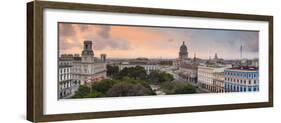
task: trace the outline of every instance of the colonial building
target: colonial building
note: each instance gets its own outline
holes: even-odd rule
[[[244,92],[259,91],[259,75],[258,68],[256,67],[235,67],[237,68],[232,68],[226,69],[224,72],[225,80],[225,91],[228,92]]]
[[[212,75],[214,76],[213,81],[213,87],[211,91],[214,92],[218,92],[216,93],[223,92],[224,92],[224,84],[225,86],[224,81],[224,72],[216,72]]]
[[[79,83],[82,85],[86,84],[90,84],[94,82],[96,82],[100,80],[106,79],[106,64],[105,59],[106,61],[106,55],[104,54],[101,55],[101,60],[96,60],[94,57],[94,52],[92,49],[92,41],[84,41],[84,45],[83,50],[81,56],[81,61],[77,61],[73,62],[72,72],[73,78],[74,81]]]
[[[160,70],[158,69],[160,68],[158,63],[156,62],[154,62],[149,60],[145,60],[135,59],[137,60],[132,60],[127,62],[123,62],[118,65],[120,71],[121,70],[125,68],[127,68],[139,66],[143,67],[146,71],[147,75],[148,74],[152,71],[156,70]]]
[[[196,64],[182,64],[181,66],[180,64],[179,71],[180,74],[179,75],[184,79],[189,82],[191,82],[195,84],[197,83],[197,73],[198,65]]]
[[[73,80],[72,70],[73,62],[76,60],[80,60],[80,58],[77,54],[73,56],[72,54],[63,54],[59,57],[58,72],[58,80],[59,82],[58,87],[59,85],[58,92],[58,99],[65,98],[72,96],[78,89],[79,85],[80,84],[74,81]]]
[[[217,73],[224,72],[225,69],[227,68],[231,68],[231,65],[205,65],[203,66],[198,66],[198,83],[199,87],[204,88],[202,89],[206,89],[211,92],[215,92],[214,81],[220,78],[215,78],[218,77],[214,75]]]

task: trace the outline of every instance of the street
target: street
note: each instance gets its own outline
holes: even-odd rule
[[[181,77],[176,73],[175,72],[174,68],[175,69],[172,65],[171,67],[164,67],[159,70],[162,71],[163,71],[168,73],[172,75],[173,75],[173,76],[175,80],[173,81],[178,82],[185,82],[191,85],[196,88],[196,92],[199,93],[207,93],[208,91],[199,87],[198,86],[197,84],[190,82],[186,81],[185,79]]]

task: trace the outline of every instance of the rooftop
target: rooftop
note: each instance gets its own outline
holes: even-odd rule
[[[254,70],[252,71],[257,70],[259,69],[257,67],[249,66],[243,66],[239,67],[229,68],[232,70]]]

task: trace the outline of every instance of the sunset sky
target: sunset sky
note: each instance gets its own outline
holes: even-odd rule
[[[157,58],[177,58],[178,56],[179,48],[184,40],[188,48],[189,57],[193,58],[195,52],[197,57],[206,59],[210,57],[213,58],[215,53],[217,53],[219,58],[230,59],[236,59],[240,57],[240,45],[243,44],[243,58],[258,58],[258,32],[254,31],[240,31],[222,30],[200,29],[176,28],[143,27],[137,26],[123,26],[99,25],[79,24],[59,23],[59,54],[68,54],[81,53],[83,46],[83,40],[92,40],[94,52],[97,57],[102,53],[106,53],[108,58],[134,58],[138,57]]]

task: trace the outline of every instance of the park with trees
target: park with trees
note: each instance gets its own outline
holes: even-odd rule
[[[173,75],[170,74],[163,71],[155,70],[157,71],[152,71],[148,74],[143,67],[139,66],[134,67],[126,68],[119,70],[118,66],[107,65],[107,74],[108,78],[94,83],[90,85],[80,85],[78,90],[72,98],[87,98],[110,97],[114,97],[137,96],[141,96],[156,95],[156,94],[150,85],[156,85],[160,87],[161,91],[168,95],[173,94],[187,94],[196,93],[196,88],[189,84],[182,82],[177,82],[173,81],[174,79]]]

